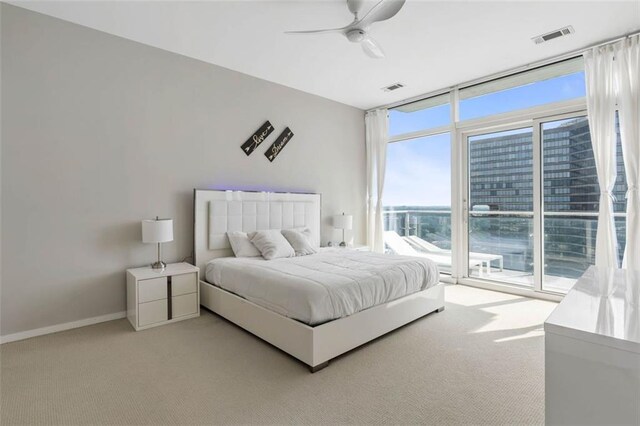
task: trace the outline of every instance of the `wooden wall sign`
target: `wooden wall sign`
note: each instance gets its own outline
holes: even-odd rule
[[[266,121],[241,147],[243,151],[248,156],[272,133],[274,129],[270,122]]]
[[[293,132],[287,127],[278,137],[276,140],[269,148],[265,153],[265,155],[271,163],[275,159],[293,136]]]

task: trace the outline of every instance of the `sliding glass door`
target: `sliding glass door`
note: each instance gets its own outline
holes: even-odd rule
[[[566,118],[539,122],[541,138],[542,160],[543,215],[544,243],[542,290],[553,292],[566,293],[587,268],[595,263],[595,245],[600,192],[590,134],[588,119],[584,114]],[[620,141],[618,141],[617,151],[618,175],[613,194],[620,260],[624,249],[625,235],[625,204],[626,183]]]
[[[524,127],[502,131],[470,135],[467,140],[468,168],[467,246],[468,277],[482,277],[528,287],[533,287],[534,222],[533,205],[533,127]]]
[[[465,212],[467,277],[514,285],[552,293],[566,293],[589,266],[595,264],[595,244],[600,192],[590,135],[588,119],[584,112],[545,118],[528,120],[528,125],[515,125],[490,132],[480,129],[464,134],[466,174],[466,198],[462,201]],[[613,194],[620,258],[624,250],[625,234],[625,193],[627,189],[620,145],[618,140],[618,175]]]

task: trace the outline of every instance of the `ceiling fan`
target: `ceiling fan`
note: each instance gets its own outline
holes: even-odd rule
[[[380,59],[386,57],[380,45],[373,39],[369,36],[369,29],[372,24],[389,19],[396,15],[403,6],[406,0],[379,0],[361,19],[357,16],[362,7],[364,0],[347,0],[347,6],[350,12],[354,15],[354,19],[349,25],[339,28],[317,30],[299,31],[287,31],[286,34],[308,34],[331,33],[339,33],[344,35],[349,41],[360,44],[364,52],[369,56],[373,58]]]

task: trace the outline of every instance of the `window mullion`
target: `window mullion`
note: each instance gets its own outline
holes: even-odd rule
[[[543,202],[544,198],[542,180],[542,154],[541,131],[541,122],[538,120],[534,120],[533,125],[533,200],[534,217],[533,224],[534,254],[533,258],[534,264],[534,287],[535,291],[541,291],[544,277],[544,237],[543,232],[544,228],[543,219]]]
[[[464,241],[462,237],[465,231],[463,228],[461,207],[463,200],[464,188],[462,172],[462,160],[463,152],[458,132],[456,126],[458,119],[458,90],[454,89],[449,93],[451,106],[450,110],[451,122],[450,126],[451,148],[451,186],[452,244],[452,275],[455,280],[459,279],[462,275]]]

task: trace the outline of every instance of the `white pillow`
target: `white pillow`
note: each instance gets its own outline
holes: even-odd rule
[[[236,257],[257,257],[261,256],[260,251],[253,245],[248,236],[247,233],[239,231],[232,231],[226,233],[233,251]]]
[[[316,250],[320,247],[318,243],[313,241],[312,240],[312,236],[310,228],[303,226],[304,227],[287,228],[290,230],[301,232],[306,235],[309,242]]]
[[[278,258],[291,257],[295,257],[295,252],[293,248],[282,234],[280,230],[267,230],[263,231],[258,231],[248,234],[249,239],[260,252],[265,259],[269,260]]]
[[[287,240],[293,248],[296,256],[300,256],[309,255],[317,253],[317,251],[313,246],[310,241],[311,231],[307,228],[303,228],[302,230],[298,229],[290,229],[281,231],[283,235]]]

